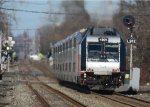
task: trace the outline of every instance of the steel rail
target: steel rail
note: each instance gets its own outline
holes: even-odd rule
[[[51,107],[48,103],[38,92],[38,91],[33,88],[31,84],[27,83],[28,87],[32,90],[37,97],[39,101],[43,104],[44,107]]]
[[[132,102],[137,106],[140,105],[140,107],[150,106],[150,101],[148,101],[141,99],[133,97],[131,97],[118,93],[114,93],[114,95],[121,97],[129,102],[133,103]]]
[[[150,103],[149,101],[147,101],[140,99],[135,98],[126,96],[118,93],[113,93],[112,95],[106,96],[108,95],[104,95],[94,92],[90,92],[93,94],[106,98],[118,103],[123,104],[124,104],[124,106],[139,107],[148,107]]]
[[[136,107],[136,105],[135,105],[121,101],[121,100],[114,99],[112,96],[112,98],[105,95],[100,94],[95,92],[92,92],[90,93],[98,96],[108,99],[114,103],[115,102],[119,104],[116,106],[121,106],[122,107],[122,103],[125,107],[127,106],[128,107]]]
[[[53,88],[46,84],[42,83],[41,84],[47,88],[49,90],[51,90],[60,96],[68,101],[74,105],[78,107],[87,107],[87,106],[76,100],[61,92],[60,91]]]
[[[27,79],[27,77],[22,77],[25,83],[29,88],[37,97],[40,102],[43,106],[44,107],[51,107],[45,99],[39,94],[37,90],[35,90],[31,84],[32,82]],[[24,71],[20,65],[19,68],[20,72],[23,72]],[[27,66],[24,61],[23,65],[26,66]],[[30,69],[28,67],[26,69]],[[31,70],[29,70],[29,71],[30,71]],[[39,80],[39,82],[40,82],[40,81]]]
[[[44,86],[45,88],[46,86],[47,91],[51,91],[50,90],[54,92],[58,95],[60,96],[71,103],[72,104],[78,107],[88,107],[86,106],[78,101],[77,101],[74,99],[59,91],[49,86],[45,83],[40,80],[39,78],[35,77],[35,78],[38,82],[39,84]],[[27,84],[32,91],[33,89],[33,92],[37,95],[39,100],[46,106],[44,107],[49,107],[51,106],[47,104],[47,103],[42,96],[41,97],[39,93],[38,95],[38,92],[34,89],[30,83],[32,82],[28,81]],[[28,71],[32,71],[30,67],[28,67],[26,68],[30,70]]]

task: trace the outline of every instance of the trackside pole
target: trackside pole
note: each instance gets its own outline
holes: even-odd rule
[[[2,59],[1,55],[2,49],[2,32],[0,30],[0,80],[2,80]]]
[[[132,79],[133,75],[133,65],[132,67],[133,63],[133,46],[131,42],[130,45],[130,81]],[[131,38],[134,38],[132,36],[132,32],[131,34]]]
[[[8,73],[10,70],[9,71],[10,67],[9,69],[10,62],[10,58],[8,54]]]
[[[127,43],[131,44],[130,45],[130,80],[132,80],[133,76],[133,44],[137,43],[136,42],[136,41],[133,37],[132,31],[129,39],[127,39]]]

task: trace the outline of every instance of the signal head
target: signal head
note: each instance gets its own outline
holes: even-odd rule
[[[134,17],[130,15],[126,16],[125,16],[123,20],[124,25],[126,26],[131,30],[133,27],[135,23]]]

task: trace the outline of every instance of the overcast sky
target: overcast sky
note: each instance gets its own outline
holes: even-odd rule
[[[15,12],[17,23],[13,21],[11,28],[14,35],[15,36],[16,36],[24,31],[24,29],[30,29],[27,31],[31,34],[29,35],[34,35],[35,30],[40,27],[40,26],[45,24],[48,23],[48,19],[47,21],[48,16],[47,14],[39,13],[21,12]],[[24,10],[35,11],[44,12],[48,12],[49,9],[53,10],[51,11],[57,12],[60,2],[58,2],[63,0],[15,0],[16,2],[11,3],[11,2],[7,4],[7,8],[11,8]],[[111,13],[115,10],[116,12],[116,2],[120,1],[118,0],[111,0],[113,1],[112,4],[114,5],[108,7],[109,3],[103,3],[105,2],[100,3],[100,1],[111,1],[109,0],[85,0],[86,2],[86,8],[89,13],[94,13],[94,12],[100,15],[101,18],[104,14],[113,14]],[[49,3],[49,2],[53,3],[52,7],[50,8]],[[11,12],[13,11],[8,11]]]

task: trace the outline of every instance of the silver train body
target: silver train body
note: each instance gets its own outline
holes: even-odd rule
[[[87,86],[90,88],[98,87],[100,89],[114,89],[117,87],[121,86],[124,82],[125,60],[125,46],[121,38],[121,36],[117,31],[117,30],[113,28],[109,28],[105,27],[97,28],[92,28],[83,29],[80,31],[76,32],[62,40],[54,44],[52,48],[53,64],[53,71],[58,80],[70,82],[82,85],[83,86]]]

